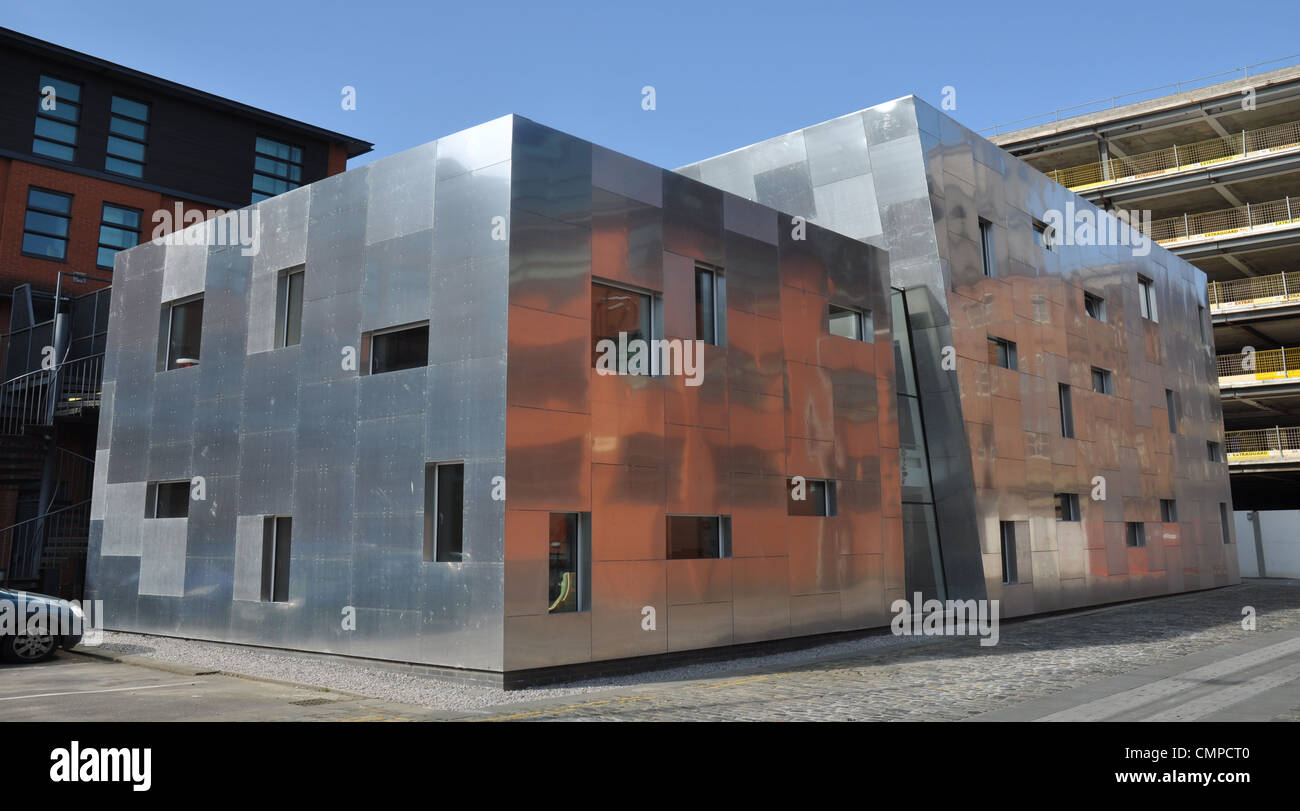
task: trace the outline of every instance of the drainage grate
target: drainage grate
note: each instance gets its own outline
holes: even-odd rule
[[[315,698],[309,699],[288,702],[292,705],[301,706],[315,706],[332,703],[338,703],[334,700],[321,698]]]

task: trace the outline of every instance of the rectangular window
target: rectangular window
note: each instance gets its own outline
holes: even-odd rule
[[[1167,413],[1169,430],[1170,434],[1175,435],[1178,433],[1179,412],[1176,394],[1171,390],[1166,390]]]
[[[1155,290],[1153,281],[1143,276],[1138,276],[1139,296],[1139,307],[1141,316],[1154,322],[1158,321],[1156,303]]]
[[[986,277],[996,277],[995,253],[993,224],[980,218],[979,227],[983,273]]]
[[[1106,314],[1105,301],[1100,297],[1090,293],[1084,292],[1084,298],[1085,310],[1088,316],[1094,319],[1104,322],[1106,321]]]
[[[1231,543],[1231,536],[1229,522],[1229,512],[1227,504],[1220,502],[1219,508],[1221,523],[1221,529],[1223,541],[1226,545]]]
[[[988,339],[989,343],[989,362],[1003,368],[1014,370],[1018,368],[1017,352],[1015,343],[1004,339],[990,336]]]
[[[667,520],[667,559],[677,559],[730,558],[730,516],[668,515]]]
[[[74,160],[78,134],[80,105],[80,85],[41,74],[38,89],[37,112],[32,150],[34,154],[70,162]]]
[[[1059,521],[1076,522],[1081,520],[1078,495],[1073,493],[1059,493],[1055,495],[1056,501],[1056,519]]]
[[[1223,460],[1220,453],[1220,446],[1218,442],[1211,441],[1207,441],[1207,454],[1210,461],[1215,462],[1219,462]]]
[[[25,255],[54,260],[66,260],[72,200],[72,196],[40,189],[29,186],[21,252]]]
[[[725,345],[723,330],[723,313],[725,302],[724,278],[716,268],[701,264],[696,264],[696,275],[695,307],[696,313],[696,339],[715,346]]]
[[[428,366],[429,328],[427,322],[416,325],[405,326],[368,334],[363,341],[363,350],[368,348],[369,354],[368,374],[378,374]]]
[[[264,518],[263,531],[261,600],[268,602],[287,602],[289,597],[290,551],[292,518],[285,516],[268,516]]]
[[[1106,394],[1113,394],[1113,378],[1109,371],[1093,367],[1091,371],[1093,387],[1094,392]]]
[[[304,268],[299,267],[280,273],[277,282],[275,340],[275,347],[286,347],[301,344],[303,297],[305,278]]]
[[[999,523],[1000,531],[1000,544],[1002,568],[1002,583],[1007,584],[1013,584],[1017,582],[1016,536],[1014,522],[1003,521]]]
[[[189,481],[173,481],[171,482],[154,482],[149,484],[147,490],[147,505],[146,518],[169,518],[188,517],[191,485]]]
[[[114,95],[111,102],[111,112],[105,171],[137,178],[142,178],[146,155],[149,115],[149,105]]]
[[[1034,239],[1035,244],[1047,251],[1053,251],[1055,248],[1055,236],[1054,229],[1041,221],[1034,219],[1032,223]]]
[[[424,560],[431,562],[459,562],[463,561],[464,463],[431,463],[426,465],[424,484]]]
[[[1160,499],[1161,517],[1162,522],[1167,523],[1176,523],[1178,520],[1175,500],[1171,499]]]
[[[1074,429],[1070,388],[1067,384],[1059,384],[1058,389],[1061,419],[1061,424],[1062,436],[1066,438],[1074,438]]]
[[[1131,548],[1144,547],[1146,544],[1145,525],[1140,522],[1126,522],[1126,545]]]
[[[549,523],[549,568],[548,613],[578,612],[590,610],[590,574],[589,513],[573,513],[551,512]]]
[[[835,505],[835,483],[831,481],[796,478],[787,479],[788,503],[788,514],[792,516],[832,516],[836,514]]]
[[[864,312],[831,304],[828,308],[828,330],[830,334],[855,340],[873,342],[874,336],[874,327],[871,312]]]
[[[268,198],[299,187],[302,181],[302,151],[299,147],[286,144],[268,138],[257,136],[255,144],[254,169],[251,202],[255,203]]]
[[[203,311],[203,296],[199,296],[163,305],[163,321],[161,333],[165,337],[159,355],[159,371],[188,367],[199,364],[200,354]]]
[[[630,358],[610,358],[606,353],[611,344],[602,345],[601,341],[610,341],[615,348],[623,346],[619,336],[625,336],[624,340],[629,343],[634,340],[650,341],[654,339],[653,318],[653,301],[651,295],[602,283],[592,283],[592,337],[593,367],[599,367],[598,362],[603,355],[612,362],[611,368],[620,368],[629,362]],[[649,365],[647,361],[644,374],[649,374]]]
[[[141,211],[108,203],[104,203],[102,209],[97,258],[97,267],[112,269],[115,255],[119,251],[133,247],[138,244],[141,225]]]
[[[1208,343],[1205,327],[1205,308],[1198,305],[1198,326],[1201,343]]]

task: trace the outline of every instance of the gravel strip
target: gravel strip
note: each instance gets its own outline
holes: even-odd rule
[[[496,706],[567,696],[599,693],[614,689],[732,676],[760,669],[788,668],[872,652],[911,647],[932,643],[934,638],[902,637],[883,634],[793,651],[714,662],[690,664],[644,673],[608,677],[509,691],[485,685],[466,683],[418,672],[344,658],[194,640],[105,631],[102,644],[91,649],[188,665],[201,670],[221,671],[297,683],[442,711],[471,712]]]

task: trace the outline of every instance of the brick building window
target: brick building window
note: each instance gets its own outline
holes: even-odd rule
[[[32,150],[34,154],[70,162],[74,161],[77,143],[80,108],[80,85],[41,74],[38,89],[37,112]]]
[[[66,260],[72,200],[72,196],[29,187],[21,253],[29,256],[62,261]]]
[[[146,104],[115,95],[111,101],[110,133],[107,144],[106,171],[138,178],[142,177],[147,145],[149,108]]]
[[[97,257],[97,267],[113,269],[114,257],[117,252],[133,247],[138,244],[141,225],[141,211],[108,203],[104,203],[102,209]]]
[[[258,136],[256,140],[252,189],[252,202],[254,203],[299,187],[302,180],[302,152],[301,148]]]

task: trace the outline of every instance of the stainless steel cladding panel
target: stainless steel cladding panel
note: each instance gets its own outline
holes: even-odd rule
[[[105,601],[108,627],[496,671],[504,664],[504,503],[492,491],[505,472],[505,412],[511,155],[515,120],[509,116],[260,203],[229,218],[260,225],[254,241],[140,246],[121,255],[111,319],[94,543],[90,564],[90,594]],[[463,543],[452,560],[425,560],[426,465],[451,462],[463,468],[460,526]],[[160,372],[171,304],[202,298],[202,336],[189,365]],[[427,345],[403,348],[421,360],[402,370],[371,373],[377,332],[427,324]],[[280,277],[302,270],[299,339],[286,342],[275,320],[294,308],[282,298]],[[181,509],[157,496],[171,482],[186,488]]]

